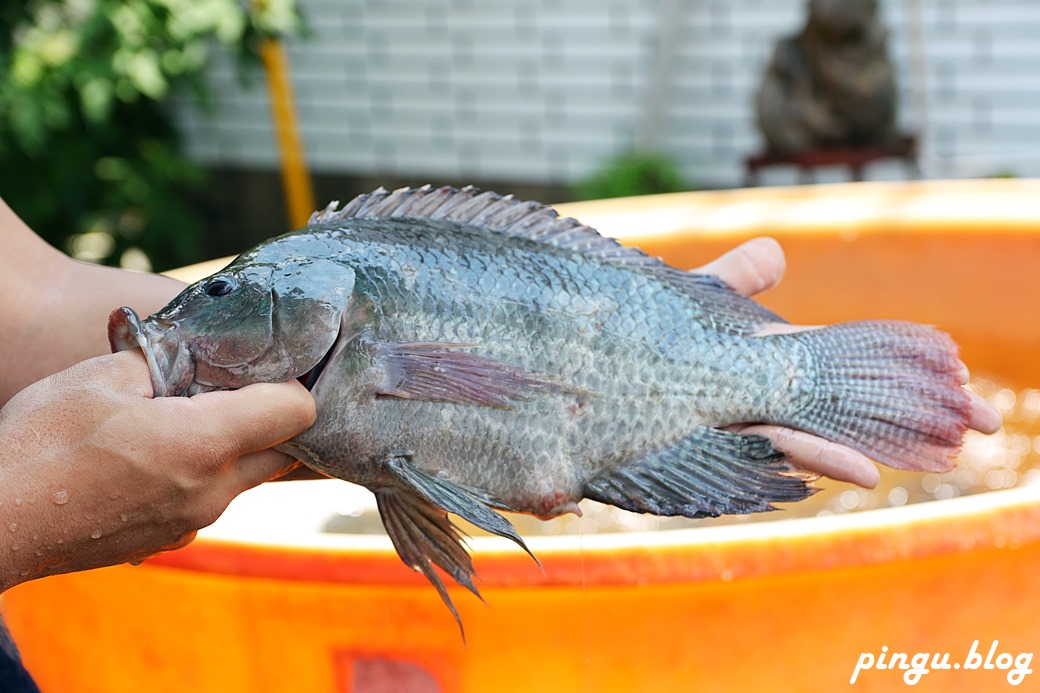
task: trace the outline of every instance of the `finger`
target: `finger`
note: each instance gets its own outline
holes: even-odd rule
[[[737,292],[745,296],[751,296],[776,286],[782,278],[785,268],[785,257],[780,244],[774,239],[767,237],[761,237],[750,240],[693,272],[708,274],[714,274],[730,285]]]
[[[273,481],[287,481],[310,480],[320,480],[334,478],[307,466],[299,461],[297,464],[289,468],[282,474],[270,480]]]
[[[990,434],[998,432],[1003,424],[1002,417],[998,409],[977,393],[969,391],[969,414],[968,427],[985,434]],[[964,385],[969,384],[970,376],[970,371],[964,362],[958,362],[957,376],[959,384]]]
[[[64,371],[53,375],[58,381],[89,382],[100,384],[107,391],[115,391],[150,399],[153,395],[150,373],[144,356],[140,349],[135,349],[92,358],[75,365]]]
[[[151,557],[164,553],[180,549],[190,544],[197,537],[197,531],[189,531],[171,543],[162,546],[157,548],[149,548],[130,554],[125,557],[125,562],[136,567]]]
[[[777,449],[787,454],[789,460],[793,465],[838,481],[850,482],[865,488],[873,488],[880,482],[880,474],[875,464],[867,457],[849,448],[807,433],[783,427],[770,425],[751,425],[731,429],[743,433],[757,434],[769,438]]]
[[[958,360],[958,366],[955,372],[959,384],[964,385],[968,383],[970,379],[970,372],[966,364]]]
[[[290,456],[274,450],[264,450],[239,457],[233,464],[234,494],[239,493],[286,474],[295,468],[298,462]]]
[[[197,537],[197,531],[190,531],[181,536],[181,537],[171,544],[162,547],[158,552],[166,552],[180,549],[190,544]]]
[[[1002,426],[1002,416],[995,407],[978,394],[969,391],[969,414],[968,427],[985,434],[997,433]]]
[[[202,430],[209,431],[213,443],[219,445],[228,458],[272,447],[304,431],[314,422],[316,414],[314,401],[310,393],[298,382],[294,380],[286,383],[271,384],[265,383],[250,385],[239,390],[204,393],[190,398],[197,414],[205,423]]]

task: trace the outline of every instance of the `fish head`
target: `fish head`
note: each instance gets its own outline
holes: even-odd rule
[[[131,307],[115,309],[108,320],[109,339],[113,351],[142,348],[149,367],[155,396],[177,396],[224,389],[236,389],[256,382],[281,382],[302,376],[315,367],[331,349],[339,333],[340,320],[354,288],[354,273],[350,268],[327,259],[298,257],[278,262],[258,262],[256,257],[244,255],[225,269],[186,288],[162,310],[142,320]]]

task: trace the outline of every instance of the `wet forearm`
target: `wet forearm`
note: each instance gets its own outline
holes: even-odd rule
[[[0,331],[0,406],[29,384],[87,358],[109,352],[105,325],[109,312],[122,305],[129,305],[142,314],[154,312],[176,294],[182,286],[179,282],[157,275],[130,272],[76,262],[48,245],[23,224],[6,205],[0,202],[0,280],[4,285],[5,300],[0,303],[0,323],[6,327]]]

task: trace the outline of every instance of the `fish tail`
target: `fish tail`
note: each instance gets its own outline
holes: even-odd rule
[[[783,336],[800,341],[810,353],[811,391],[794,399],[799,402],[797,411],[785,417],[784,423],[856,449],[880,463],[899,469],[942,471],[953,467],[949,459],[959,451],[970,415],[970,399],[960,383],[961,364],[957,346],[949,336],[928,326],[896,321],[867,321],[842,324]]]

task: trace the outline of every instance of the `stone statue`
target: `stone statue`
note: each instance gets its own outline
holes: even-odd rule
[[[797,34],[780,40],[756,98],[758,124],[771,151],[786,152],[828,147],[883,145],[896,141],[896,91],[894,69],[887,53],[887,31],[879,19],[877,0],[808,0],[809,17],[805,27]]]

